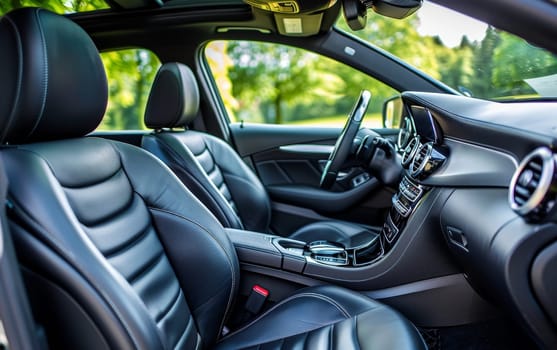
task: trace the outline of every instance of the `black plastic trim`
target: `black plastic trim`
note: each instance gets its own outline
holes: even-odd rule
[[[464,142],[459,140],[449,138],[445,138],[445,145],[450,149],[450,154],[442,166],[431,175],[425,179],[420,183],[430,186],[465,187],[508,187],[512,177],[517,167],[517,162],[513,157],[506,153],[487,147]]]
[[[355,205],[364,198],[373,190],[382,186],[377,179],[373,178],[366,182],[352,189],[342,192],[334,192],[313,187],[297,185],[271,185],[266,187],[272,199],[275,201],[297,205],[320,212],[334,212],[343,211]]]

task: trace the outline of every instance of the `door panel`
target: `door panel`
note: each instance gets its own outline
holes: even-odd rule
[[[340,173],[336,183],[331,190],[323,190],[319,188],[322,165],[326,160],[341,130],[340,128],[318,128],[312,127],[232,123],[230,129],[237,148],[244,159],[251,163],[268,191],[273,201],[273,229],[278,233],[287,233],[298,227],[311,221],[332,218],[361,223],[372,226],[381,226],[387,211],[391,204],[392,190],[384,187],[360,165],[352,160],[347,162],[346,166]],[[385,137],[391,138],[397,134],[395,129],[377,130]]]

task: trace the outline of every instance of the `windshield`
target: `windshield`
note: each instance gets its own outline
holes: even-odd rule
[[[438,5],[424,1],[422,8],[415,14],[404,20],[397,20],[381,16],[369,10],[367,26],[364,30],[353,32],[348,28],[342,17],[337,23],[337,27],[354,34],[362,39],[391,53],[424,72],[466,95],[487,99],[502,100],[557,98],[557,57],[549,52],[532,45],[518,37]]]

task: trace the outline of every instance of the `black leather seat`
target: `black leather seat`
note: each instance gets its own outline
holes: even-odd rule
[[[157,156],[167,164],[190,190],[206,205],[225,227],[266,233],[270,231],[271,211],[270,199],[262,183],[229,144],[207,133],[184,130],[199,114],[199,89],[193,72],[185,65],[174,62],[163,64],[157,74],[151,90],[144,119],[147,126],[156,130],[153,134],[145,136],[143,140],[143,147]],[[301,227],[289,235],[290,238],[308,242],[319,240],[326,240],[344,243],[347,247],[355,247],[367,242],[375,233],[362,226],[340,221],[329,220],[311,223]]]
[[[221,338],[221,330],[236,296],[240,275],[236,253],[222,226],[215,218],[157,158],[134,146],[95,137],[83,137],[97,126],[103,116],[107,99],[107,85],[103,67],[94,44],[81,28],[68,19],[43,10],[27,8],[9,13],[0,20],[0,127],[6,136],[0,154],[6,165],[9,182],[10,226],[36,320],[43,325],[51,349],[203,349],[207,348],[230,349],[266,347],[275,348],[322,349],[403,349],[424,348],[423,341],[413,325],[392,309],[349,290],[328,286],[301,290],[241,330]]]

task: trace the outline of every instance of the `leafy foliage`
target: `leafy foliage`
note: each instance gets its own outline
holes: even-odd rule
[[[109,84],[109,98],[107,111],[99,128],[102,130],[118,130],[145,129],[143,121],[143,117],[147,100],[151,85],[160,63],[156,55],[147,50],[137,49],[127,49],[129,50],[113,51],[100,54],[107,73],[107,77]]]
[[[329,59],[311,54],[299,49],[280,45],[241,41],[211,43],[208,48],[218,44],[221,49],[220,53],[228,63],[227,67],[217,73],[227,77],[227,85],[218,87],[231,103],[225,102],[230,115],[242,120],[271,123],[286,123],[312,119],[322,122],[324,116],[346,115],[360,90],[364,88],[371,90],[374,97],[370,112],[379,113],[382,107],[382,101],[396,93],[392,88],[349,67]],[[556,57],[543,50],[534,48],[521,39],[491,27],[487,28],[484,39],[478,42],[471,42],[465,35],[457,47],[447,47],[439,37],[422,36],[418,31],[419,17],[413,16],[403,20],[394,20],[374,14],[368,20],[368,26],[363,30],[354,33],[360,38],[387,51],[459,91],[482,98],[511,98],[523,96],[536,96],[536,92],[523,80],[557,73]],[[336,24],[340,29],[350,31],[343,19]],[[218,69],[210,62],[213,72]]]
[[[493,51],[493,58],[498,64],[493,67],[492,76],[492,84],[507,95],[522,95],[535,94],[535,92],[524,80],[553,74],[557,73],[557,58],[546,51],[532,46],[523,40],[505,33],[500,33],[500,44]]]
[[[381,82],[338,62],[297,48],[266,43],[242,41],[217,41],[209,44],[204,51],[230,119],[270,123],[298,123],[313,120],[320,122],[347,114],[361,89],[370,89],[374,95],[369,113],[378,116],[384,100],[398,92]],[[423,36],[418,32],[419,16],[412,16],[404,20],[394,20],[370,13],[367,28],[353,34],[389,52],[457,90],[482,98],[514,98],[522,96],[535,97],[538,93],[524,80],[557,74],[557,58],[546,51],[533,47],[523,40],[488,26],[483,40],[471,42],[465,36],[458,47],[447,47],[439,37]],[[107,73],[110,93],[107,113],[99,129],[142,129],[144,109],[152,80],[160,63],[157,57],[149,51],[138,49],[101,53]],[[0,2],[0,15],[11,9],[26,6],[39,6],[62,14],[108,7],[104,0],[9,0]],[[349,30],[343,19],[336,24],[341,30]]]
[[[103,0],[51,0],[47,1],[41,0],[9,0],[0,2],[0,15],[3,14],[12,9],[35,6],[44,8],[60,14],[93,10],[97,9],[108,8],[107,3]]]

